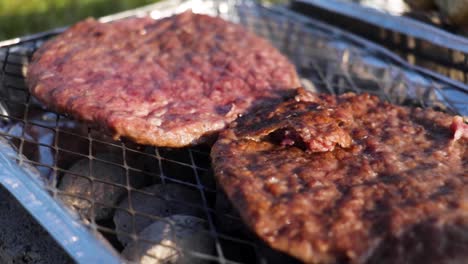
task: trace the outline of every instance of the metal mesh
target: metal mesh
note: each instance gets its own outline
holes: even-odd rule
[[[448,27],[441,14],[433,10],[414,10],[404,6],[403,0],[390,1],[368,0],[341,0],[337,1],[317,0],[293,0],[294,10],[352,32],[387,47],[412,64],[418,65],[464,83],[468,83],[467,67],[468,57],[467,42],[461,31],[458,35],[454,28]],[[369,19],[372,15],[375,19]],[[324,4],[328,8],[323,8]]]
[[[122,240],[157,243],[137,232],[137,225],[142,222],[168,221],[159,215],[141,209],[143,205],[151,206],[158,202],[178,214],[194,215],[204,220],[206,228],[202,233],[211,241],[210,246],[203,250],[187,247],[182,249],[183,253],[201,262],[228,263],[272,263],[290,259],[268,248],[247,230],[217,187],[210,166],[209,147],[173,149],[144,146],[125,141],[115,141],[93,128],[75,121],[70,117],[46,109],[30,95],[24,82],[23,71],[35,50],[50,36],[46,34],[36,38],[27,39],[0,49],[1,72],[0,77],[0,100],[3,107],[0,134],[10,140],[18,150],[20,163],[30,163],[40,172],[46,189],[57,201],[65,201],[71,213],[78,213],[86,226],[96,234],[96,239],[106,240],[119,252],[123,250]],[[206,9],[196,11],[219,15],[226,19],[243,24],[248,28],[269,39],[295,63],[305,86],[311,89],[331,93],[340,93],[348,91],[373,93],[394,103],[438,108],[449,112],[467,115],[468,109],[467,90],[430,74],[418,73],[386,53],[369,44],[321,23],[295,15],[281,8],[268,8],[258,5],[233,2],[217,2],[216,6],[211,3]],[[155,184],[181,186],[191,195],[171,195],[146,188]],[[113,218],[117,214],[129,220],[127,224],[128,231],[116,230]],[[149,12],[153,17],[164,16],[184,10],[172,8],[164,11]],[[126,199],[130,201],[123,207],[121,202]],[[175,246],[166,243],[167,248]],[[173,238],[177,234],[168,234]]]

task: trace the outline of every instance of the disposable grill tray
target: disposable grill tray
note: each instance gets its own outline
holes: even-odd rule
[[[61,198],[75,195],[59,190],[57,186],[73,164],[80,160],[88,160],[87,173],[76,173],[92,185],[101,184],[123,189],[128,198],[138,193],[149,198],[153,195],[141,190],[141,184],[137,187],[133,184],[136,180],[146,186],[154,184],[172,184],[184,186],[199,194],[199,203],[182,196],[170,201],[184,205],[197,211],[207,224],[206,234],[213,240],[213,250],[201,252],[188,248],[183,252],[202,261],[213,263],[268,263],[281,262],[288,258],[266,247],[249,232],[235,214],[228,210],[224,200],[218,192],[211,170],[208,147],[173,149],[143,146],[124,141],[115,141],[90,127],[79,123],[67,116],[53,112],[45,108],[29,93],[24,81],[24,69],[35,50],[51,37],[63,31],[58,29],[50,32],[2,42],[0,50],[0,86],[1,116],[3,123],[0,127],[0,181],[51,234],[76,261],[83,263],[116,263],[124,261],[118,256],[123,247],[116,238],[117,233],[111,220],[107,221],[85,220],[61,203]],[[242,24],[246,27],[267,38],[294,62],[300,74],[305,87],[326,93],[367,92],[398,104],[436,108],[453,114],[468,115],[468,90],[466,86],[427,70],[411,66],[387,50],[333,27],[289,11],[285,7],[267,6],[251,2],[229,1],[167,1],[150,6],[103,18],[102,23],[130,16],[140,16],[147,15],[158,18],[191,9],[195,12],[220,16],[225,19]],[[141,212],[133,207],[121,208],[107,202],[97,202],[95,193],[90,196],[77,195],[93,205],[92,215],[101,207],[110,207],[115,211],[125,212],[133,219],[137,216],[157,220],[161,217]],[[119,183],[95,178],[92,171],[98,164],[107,166],[124,174],[125,180]],[[137,233],[132,232],[125,234],[134,239],[138,239]]]

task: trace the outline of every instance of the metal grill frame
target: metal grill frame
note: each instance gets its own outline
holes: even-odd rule
[[[117,232],[106,224],[96,223],[92,214],[90,221],[84,220],[61,204],[59,197],[64,194],[56,187],[63,173],[69,173],[68,166],[59,164],[59,160],[64,154],[90,160],[87,175],[77,175],[90,181],[90,189],[97,182],[125,189],[130,200],[133,192],[150,194],[133,187],[131,179],[133,173],[146,173],[153,183],[182,185],[199,193],[201,204],[195,205],[182,200],[176,202],[198,208],[208,226],[206,234],[214,240],[213,253],[194,252],[189,249],[183,252],[206,262],[225,263],[270,263],[263,244],[250,234],[234,234],[223,231],[218,217],[243,225],[236,215],[217,212],[213,201],[217,193],[209,166],[209,149],[201,147],[173,150],[136,145],[126,141],[117,142],[103,137],[94,127],[81,126],[82,130],[76,131],[60,124],[74,121],[67,116],[45,110],[27,91],[21,71],[34,51],[47,39],[63,31],[63,28],[22,38],[0,42],[1,73],[0,78],[0,100],[5,106],[14,105],[20,109],[18,115],[4,108],[1,117],[5,123],[2,128],[19,123],[19,134],[1,129],[0,134],[16,146],[7,151],[5,147],[0,148],[0,167],[4,172],[0,177],[0,181],[77,262],[86,263],[101,261],[105,263],[117,263],[122,261],[114,248],[93,234],[103,234],[114,239]],[[410,65],[386,49],[336,28],[290,11],[286,8],[239,0],[216,1],[204,0],[168,1],[102,18],[103,23],[130,16],[150,15],[154,17],[162,17],[191,8],[195,11],[219,16],[242,24],[269,39],[296,64],[305,85],[318,91],[333,93],[340,93],[345,91],[370,92],[395,103],[414,104],[426,107],[436,107],[449,112],[468,115],[468,90],[467,86],[422,68]],[[125,184],[104,181],[92,177],[93,162],[101,162],[125,171]],[[96,145],[102,145],[107,148],[120,152],[120,162],[96,157]],[[87,143],[86,150],[81,152],[63,146],[62,134]],[[53,157],[51,163],[37,161],[27,152],[33,144],[37,150],[50,151]],[[27,127],[53,131],[53,141],[28,137]],[[150,170],[132,165],[129,161],[131,155],[154,161],[156,169]],[[176,171],[183,171],[190,174],[191,180],[181,179],[166,170],[168,162],[176,167]],[[162,218],[134,211],[132,207],[124,209],[113,206],[114,210],[122,210],[157,220]],[[49,118],[47,122],[39,122],[32,117],[37,110]],[[25,165],[41,168],[42,178],[35,177]],[[86,196],[78,195],[80,199],[87,199],[93,207],[103,205]],[[241,252],[251,259],[247,260],[235,255]],[[137,238],[133,232],[128,235],[132,238]]]
[[[468,38],[445,30],[433,24],[421,21],[404,14],[392,14],[388,10],[371,8],[361,1],[343,0],[292,0],[292,8],[297,11],[359,35],[387,47],[409,62],[429,69],[464,83],[468,83],[467,67],[468,57]]]

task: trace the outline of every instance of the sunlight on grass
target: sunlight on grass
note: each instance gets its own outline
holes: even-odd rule
[[[89,16],[98,17],[156,2],[158,0],[0,0],[0,40],[7,39],[28,34],[34,33],[72,24]]]

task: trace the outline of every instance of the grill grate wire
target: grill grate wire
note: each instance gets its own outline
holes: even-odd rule
[[[31,164],[40,172],[46,190],[58,201],[66,197],[83,200],[91,204],[90,217],[81,221],[100,239],[104,238],[119,252],[124,247],[116,240],[117,235],[124,235],[132,239],[151,242],[137,236],[136,218],[141,217],[155,221],[165,219],[138,210],[132,203],[132,196],[156,197],[169,202],[194,209],[207,223],[206,233],[214,242],[213,252],[197,252],[186,248],[183,252],[203,261],[218,263],[269,263],[287,258],[269,249],[248,232],[237,215],[217,209],[216,199],[220,198],[210,167],[209,148],[205,146],[179,149],[158,148],[138,145],[124,140],[114,141],[94,128],[74,121],[71,117],[46,109],[30,94],[24,82],[23,71],[35,50],[53,34],[21,41],[0,49],[1,72],[0,77],[0,101],[8,112],[1,114],[3,124],[0,129],[0,134],[14,144],[18,150],[18,162]],[[241,23],[258,34],[269,39],[295,63],[306,88],[329,93],[358,92],[368,92],[395,103],[438,108],[452,113],[467,114],[468,100],[451,97],[451,91],[467,96],[468,91],[431,75],[426,75],[406,66],[362,43],[357,42],[333,28],[283,12],[259,5],[248,5],[238,2],[225,2],[232,4],[218,5],[214,13],[226,19]],[[200,196],[195,203],[180,197],[174,200],[140,189],[155,184],[185,186]],[[103,207],[130,214],[132,232],[117,231],[111,220],[95,220],[96,212]],[[94,193],[96,185],[123,190],[129,202],[128,208],[119,207],[111,201],[97,201],[98,193]],[[90,195],[67,192],[57,188],[66,175],[72,175],[89,183]],[[93,168],[104,164],[124,176],[123,182],[97,178],[93,173]],[[88,166],[81,172],[70,171],[71,166],[80,160],[88,161]],[[241,232],[227,230],[227,225],[240,226]]]

